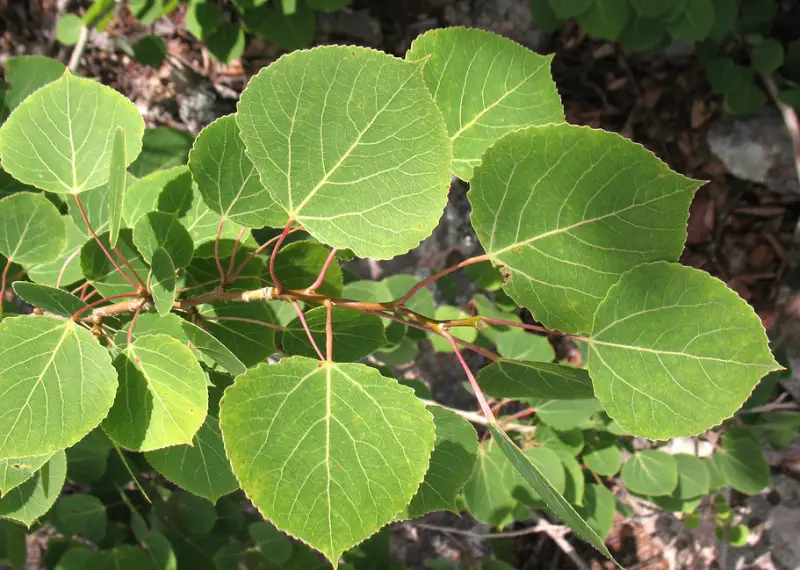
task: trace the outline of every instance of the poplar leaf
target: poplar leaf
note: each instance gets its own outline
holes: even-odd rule
[[[563,365],[541,362],[532,362],[509,360],[499,360],[480,370],[478,380],[481,387],[487,395],[494,397],[519,399],[528,398],[561,399],[589,399],[594,397],[591,379],[585,370]]]
[[[423,481],[402,517],[414,518],[438,510],[449,510],[457,513],[456,498],[458,493],[471,476],[478,452],[477,434],[470,423],[453,412],[438,406],[427,406],[428,411],[433,415],[436,437],[433,451],[430,457],[430,465]]]
[[[490,423],[488,427],[495,441],[512,465],[558,518],[567,525],[581,538],[592,545],[600,552],[613,561],[613,557],[598,534],[575,510],[548,480],[529,458],[525,456],[507,434],[494,423]]]
[[[359,257],[387,259],[412,249],[431,233],[443,211],[449,186],[451,153],[441,116],[423,84],[420,67],[380,52],[358,47],[324,46],[283,56],[252,79],[240,98],[236,119],[247,154],[257,168],[263,185],[288,215],[318,240],[339,249],[351,249]],[[409,121],[409,111],[413,109],[414,118]]]
[[[54,525],[64,535],[69,538],[75,535],[81,535],[86,539],[95,543],[99,543],[105,538],[108,524],[108,517],[105,506],[95,495],[76,493],[61,498],[56,505],[54,511]]]
[[[166,335],[159,334],[139,337],[114,359],[114,363],[119,375],[120,386],[113,406],[103,423],[103,429],[115,442],[128,449],[138,451],[148,451],[174,445],[189,444],[205,419],[208,405],[207,378],[191,351],[177,340]]]
[[[628,489],[635,493],[651,496],[669,495],[678,486],[678,464],[673,456],[657,450],[644,450],[636,453],[626,461],[621,470],[621,479]]]
[[[33,306],[62,317],[70,318],[75,313],[82,308],[86,307],[86,303],[67,291],[54,287],[27,282],[15,282],[13,286],[15,293],[26,302]]]
[[[498,444],[492,445],[485,441],[479,448],[472,475],[464,486],[464,496],[468,510],[477,520],[501,529],[515,520],[529,518],[527,511],[512,494],[515,488],[521,484],[521,476],[512,466]]]
[[[48,462],[43,465],[31,478],[0,498],[0,518],[7,518],[21,523],[30,528],[33,523],[45,515],[53,505],[60,494],[65,481],[66,473],[66,456],[63,449],[55,453]]]
[[[80,200],[90,224],[95,232],[99,235],[109,230],[109,199],[108,185],[104,185],[88,190],[81,193]],[[74,196],[67,198],[68,210],[69,214],[77,226],[86,238],[92,238],[91,233],[87,227]]]
[[[596,532],[598,536],[604,538],[608,535],[614,520],[615,504],[615,499],[613,493],[607,488],[600,484],[590,483],[585,486],[583,499],[584,504],[577,509],[580,514],[591,528]]]
[[[31,94],[41,87],[59,79],[64,74],[66,67],[55,59],[37,55],[10,56],[3,64],[5,75],[6,92],[2,103],[10,112]],[[4,114],[0,112],[0,119]]]
[[[111,406],[117,386],[116,375],[107,350],[94,339],[89,331],[74,322],[53,317],[37,316],[21,316],[4,319],[0,324],[0,393],[4,394],[0,402],[0,458],[47,454],[70,446],[77,442],[103,419]]]
[[[34,475],[44,464],[48,462],[53,455],[52,453],[42,455],[11,458],[0,461],[0,497],[6,496],[9,492],[34,476]]]
[[[620,449],[616,444],[616,438],[602,438],[597,441],[586,445],[582,457],[584,462],[589,469],[598,474],[604,476],[614,476],[620,469],[622,462],[622,457]]]
[[[674,493],[678,499],[684,501],[702,496],[708,494],[711,482],[709,470],[701,459],[693,455],[685,454],[675,454],[674,457],[678,465],[679,481]]]
[[[185,132],[168,127],[157,127],[155,128],[145,129],[142,139],[142,150],[138,157],[130,166],[130,171],[133,176],[142,177],[159,170],[185,165],[193,139],[192,135]]]
[[[33,265],[53,261],[66,246],[66,229],[59,211],[42,193],[22,192],[0,199],[0,253],[10,260],[21,265]]]
[[[118,126],[124,128],[127,152],[125,166],[134,160],[141,150],[144,121],[134,104],[121,94],[97,82],[79,77],[66,70],[61,78],[39,89],[23,101],[12,113],[0,129],[0,152],[4,169],[20,181],[50,192],[76,194],[108,182],[114,134]]]
[[[45,285],[58,287],[71,285],[83,277],[80,265],[80,250],[86,240],[85,236],[69,215],[62,215],[61,218],[64,224],[66,232],[66,247],[51,261],[40,264],[35,264],[27,268],[28,276],[32,281]]]
[[[336,566],[341,553],[359,543],[389,522],[409,503],[425,476],[434,442],[434,425],[430,414],[410,389],[380,375],[377,370],[358,364],[321,363],[315,360],[294,356],[273,365],[262,365],[237,378],[235,384],[227,389],[220,405],[223,438],[233,470],[243,489],[259,511],[279,529],[318,549]],[[302,428],[298,430],[297,417],[302,417]]]
[[[722,451],[713,456],[718,459],[721,472],[728,484],[738,491],[748,495],[756,495],[770,485],[770,468],[764,454],[763,447],[746,429],[734,429],[728,431],[722,438]]]
[[[722,422],[740,408],[763,376],[780,368],[771,354],[762,322],[750,306],[722,282],[701,271],[675,264],[653,263],[641,265],[625,273],[598,308],[589,349],[588,371],[592,378],[596,394],[609,415],[625,430],[652,439],[694,435]]]
[[[287,220],[286,213],[273,199],[266,187],[261,184],[257,170],[245,153],[244,145],[240,138],[235,116],[229,115],[218,119],[203,129],[196,139],[189,157],[189,169],[205,202],[209,208],[221,216],[243,226],[257,228],[266,226],[275,227],[283,227]]]
[[[563,122],[564,114],[559,95],[550,73],[551,56],[541,56],[508,39],[487,31],[454,27],[429,31],[415,39],[405,59],[423,64],[423,78],[445,119],[448,135],[453,145],[453,172],[461,179],[469,181],[485,150],[508,132],[529,126]]]
[[[131,161],[127,161],[125,131],[122,127],[115,130],[110,162],[109,177],[107,191],[109,228],[111,248],[116,245],[120,229],[123,223],[123,213],[122,213],[124,194],[127,182],[126,166]]]
[[[214,503],[221,497],[238,489],[238,483],[232,472],[223,444],[217,419],[209,415],[203,425],[192,439],[191,445],[179,445],[145,453],[146,459],[154,468],[171,482],[192,493],[200,496]]]
[[[179,268],[186,267],[191,262],[194,246],[191,236],[186,228],[179,222],[177,217],[163,212],[150,212],[139,218],[133,228],[133,242],[146,262],[151,262],[154,250],[162,247],[169,255],[175,266]]]
[[[205,330],[194,324],[183,320],[180,324],[184,332],[192,344],[196,349],[221,367],[230,374],[236,376],[243,374],[247,371],[247,367],[235,354],[216,338]]]
[[[700,183],[677,174],[644,148],[614,133],[565,124],[526,128],[507,135],[488,149],[474,175],[468,196],[472,206],[471,221],[487,254],[509,276],[504,289],[519,305],[529,308],[536,319],[549,328],[566,332],[591,331],[594,311],[621,274],[641,263],[660,260],[677,261],[683,247],[689,202]]]
[[[86,241],[80,251],[80,262],[83,274],[104,298],[117,294],[132,293],[131,285],[113,265],[94,239]],[[121,230],[117,247],[130,262],[132,266],[140,276],[145,277],[149,270],[138,250],[134,247],[131,230]],[[107,232],[99,236],[105,247],[109,247],[109,235]],[[126,265],[120,265],[129,277],[134,278]]]
[[[383,323],[379,317],[334,305],[332,309],[332,319],[334,358],[335,362],[357,362],[388,343],[384,331]],[[288,324],[281,338],[281,345],[286,355],[297,355],[313,358],[318,358],[298,318]],[[325,307],[317,307],[305,313],[306,322],[319,349],[324,349],[326,338],[326,325],[327,311]]]
[[[160,247],[153,251],[151,262],[151,269],[150,290],[156,310],[159,314],[164,315],[170,313],[177,296],[176,289],[176,273],[175,267],[169,254],[165,249]]]
[[[314,283],[330,252],[330,248],[319,243],[304,240],[292,243],[282,248],[275,261],[275,274],[285,288],[301,290],[309,287]],[[342,269],[335,260],[330,264],[322,284],[315,290],[321,294],[331,296],[338,296],[342,294],[343,280]],[[267,284],[274,285],[268,272],[263,276]]]
[[[601,409],[600,403],[594,398],[590,399],[550,400],[530,400],[529,404],[536,409],[537,417],[543,422],[557,430],[569,430],[578,428],[594,414]]]
[[[262,301],[246,303],[236,302],[208,304],[203,307],[200,314],[204,317],[220,317],[220,320],[207,320],[203,325],[212,336],[224,345],[246,366],[253,366],[277,351],[275,345],[275,330],[259,323],[276,324],[276,318],[274,313],[268,304]],[[245,321],[235,319],[246,319]]]

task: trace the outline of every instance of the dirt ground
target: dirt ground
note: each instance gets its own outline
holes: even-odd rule
[[[786,323],[788,341],[800,346],[800,328],[792,311],[781,311],[799,289],[797,231],[800,214],[800,193],[779,181],[768,187],[735,178],[708,148],[708,135],[723,115],[720,99],[712,95],[703,64],[684,46],[674,46],[665,52],[630,55],[616,45],[588,37],[573,23],[550,35],[535,29],[525,0],[354,0],[350,8],[340,13],[319,15],[316,43],[359,43],[402,56],[415,36],[428,29],[453,25],[475,26],[496,31],[542,53],[554,53],[553,74],[566,109],[567,121],[618,132],[650,149],[677,172],[707,181],[691,205],[687,246],[682,261],[721,278],[754,307],[773,336],[781,334],[775,323]],[[122,9],[107,32],[93,35],[81,63],[81,74],[98,78],[133,99],[151,127],[165,125],[194,134],[216,117],[230,113],[250,76],[280,55],[274,47],[252,36],[242,59],[229,65],[220,65],[183,28],[184,4],[169,17],[145,28]],[[679,522],[642,511],[624,520],[620,515],[608,543],[626,567],[652,569],[721,567],[712,528],[688,533]],[[0,61],[12,55],[37,53],[68,60],[70,50],[54,40],[55,21],[65,11],[80,12],[87,3],[74,0],[0,0]],[[456,180],[441,228],[415,253],[388,262],[365,264],[358,269],[375,277],[402,271],[424,275],[476,253],[478,244],[468,225],[465,186]],[[428,556],[477,561],[490,549],[488,542],[467,534],[447,534],[424,528],[425,524],[453,527],[468,533],[487,532],[471,519],[435,513],[421,524],[397,524],[392,532],[394,552],[411,568],[422,568]],[[570,538],[574,556],[543,533],[495,542],[494,548],[512,549],[521,569],[608,567],[589,548]],[[451,356],[423,350],[413,373],[428,381],[436,399],[461,408],[475,406],[462,387]],[[115,46],[119,36],[131,41],[150,32],[162,37],[168,45],[169,59],[159,70],[139,65]],[[792,466],[800,462],[799,455],[771,459],[775,472],[793,480],[799,476]],[[743,563],[728,554],[724,567],[758,568],[755,555]],[[466,301],[472,296],[468,286],[458,281],[458,298]],[[561,355],[574,355],[574,347],[561,346]],[[788,181],[797,173],[782,173]]]

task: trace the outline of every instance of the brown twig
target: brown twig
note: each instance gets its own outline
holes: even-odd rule
[[[480,408],[482,412],[490,422],[495,422],[494,416],[484,396],[482,391],[469,367],[464,359],[454,338],[450,333],[443,331],[442,334],[450,343],[468,379]]]
[[[257,255],[261,253],[271,245],[277,241],[281,236],[279,235],[272,238],[260,246],[251,253],[248,256],[237,268],[231,279],[231,282],[237,280],[239,276],[244,269]],[[289,235],[302,229],[302,227],[297,227],[290,230],[287,235]]]
[[[234,243],[232,250],[231,257],[229,263],[228,269],[222,283],[227,283],[231,279],[235,263],[236,255],[243,236],[248,229],[244,226],[240,231]]]
[[[282,232],[279,236],[271,253],[269,261],[269,273],[275,288],[278,294],[282,293],[283,287],[275,272],[275,263],[279,249],[289,232],[293,221],[291,218],[285,226]]]
[[[418,291],[429,284],[434,282],[457,270],[467,266],[489,260],[489,256],[485,254],[469,258],[457,264],[447,268],[419,282],[411,288],[408,292],[398,299],[393,302],[395,306],[401,306],[414,296]]]
[[[321,286],[323,282],[329,267],[336,256],[338,249],[336,248],[332,248],[317,277],[313,284],[306,289],[309,292],[313,292]]]
[[[321,361],[327,360],[319,348],[309,328],[301,307],[300,307],[298,302],[295,300],[291,300],[290,302],[295,310],[302,326],[310,342],[318,356]]]
[[[220,277],[220,284],[224,287],[226,283],[226,274],[223,269],[219,253],[222,230],[226,221],[226,217],[222,217],[218,225],[214,246],[214,254],[216,265],[218,269]]]

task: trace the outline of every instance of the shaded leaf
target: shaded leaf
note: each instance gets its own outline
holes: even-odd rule
[[[70,480],[78,484],[88,485],[97,481],[104,475],[106,471],[109,453],[113,447],[112,443],[101,429],[97,428],[88,434],[79,442],[66,450],[67,460],[67,475]]]
[[[294,12],[290,14],[284,13],[278,2],[270,2],[245,12],[244,23],[250,33],[260,36],[285,51],[293,51],[307,47],[313,42],[316,30],[316,17],[305,1],[301,1]]]
[[[277,351],[275,344],[275,330],[259,323],[275,324],[276,320],[274,313],[268,304],[263,302],[240,303],[236,302],[206,304],[201,311],[202,317],[220,317],[224,320],[207,320],[203,325],[210,334],[228,348],[245,366],[249,367],[265,360],[269,356]],[[238,321],[234,319],[247,319],[247,321]],[[252,320],[258,322],[248,322]]]
[[[247,371],[247,367],[221,342],[205,330],[194,324],[187,321],[182,321],[181,326],[184,332],[194,347],[229,373],[235,376],[243,374]]]
[[[193,137],[188,133],[164,126],[150,129],[145,129],[142,141],[142,151],[129,168],[131,174],[137,177],[142,177],[155,171],[169,168],[186,164]]]
[[[133,241],[146,262],[151,262],[153,253],[156,249],[163,248],[169,255],[175,266],[179,268],[186,267],[191,262],[194,245],[191,237],[187,229],[183,227],[176,216],[162,212],[150,212],[139,218],[133,229]]]
[[[678,465],[678,485],[675,490],[675,496],[684,501],[690,499],[699,497],[708,494],[710,486],[710,474],[706,465],[701,459],[693,455],[685,454],[675,454],[674,457]]]
[[[78,493],[63,497],[56,505],[54,515],[56,528],[67,537],[71,537],[75,535],[81,535],[88,540],[97,543],[105,539],[108,523],[108,518],[105,505],[95,496],[87,494]]]
[[[280,529],[300,539],[323,552],[329,560],[336,561],[343,552],[366,538],[392,519],[411,499],[423,479],[434,442],[434,426],[430,415],[410,389],[382,376],[375,370],[364,365],[323,363],[301,357],[289,357],[274,365],[262,365],[237,378],[235,384],[227,389],[220,404],[223,439],[234,471],[242,487],[261,513]],[[290,420],[300,414],[304,419],[303,434],[293,428]],[[272,469],[275,464],[284,466],[280,470]]]
[[[587,444],[582,456],[583,461],[588,468],[599,475],[606,476],[614,476],[620,469],[622,462],[622,457],[620,449],[616,443],[615,438],[600,438],[598,441]]]
[[[333,359],[338,362],[356,362],[387,344],[384,328],[379,317],[338,306],[332,307]],[[281,345],[287,355],[298,355],[310,358],[318,358],[298,318],[288,324],[281,338]],[[324,350],[326,339],[326,318],[327,312],[325,307],[317,307],[305,313],[306,322],[319,349]]]
[[[449,137],[453,145],[453,172],[465,181],[471,180],[474,168],[480,163],[485,150],[506,133],[527,126],[561,122],[564,118],[561,102],[550,73],[551,56],[541,56],[507,39],[492,33],[475,29],[449,28],[429,31],[415,39],[406,57],[410,61],[423,62],[423,76],[427,87],[432,94],[444,117]]]
[[[557,451],[563,451],[568,453],[573,457],[580,453],[584,446],[584,432],[580,430],[557,431],[545,424],[539,424],[536,429],[533,440],[541,445]]]
[[[528,402],[536,409],[537,416],[541,421],[557,430],[569,430],[580,426],[590,418],[593,414],[601,409],[599,402],[595,399],[582,399],[578,400],[533,400]]]
[[[33,523],[48,512],[58,497],[65,482],[66,466],[65,452],[61,450],[56,452],[52,457],[33,477],[11,491],[0,499],[0,518],[8,518],[21,523],[30,528]]]
[[[495,338],[498,352],[503,359],[523,361],[533,361],[550,362],[555,359],[555,353],[553,348],[546,336],[537,335],[531,334],[517,328],[512,328],[511,330],[499,332]]]
[[[288,537],[277,529],[271,524],[267,522],[249,524],[248,531],[251,537],[265,558],[271,562],[278,564],[285,562],[292,556],[293,544]]]
[[[614,496],[605,486],[593,483],[590,483],[585,486],[584,495],[584,505],[577,510],[585,520],[588,525],[596,532],[599,537],[605,538],[608,534],[613,523],[614,513]]]
[[[585,370],[562,365],[543,362],[530,362],[507,360],[500,360],[481,369],[478,376],[479,384],[486,394],[493,397],[510,398],[583,399],[592,399],[594,395],[590,377]]]
[[[763,452],[763,447],[747,430],[732,428],[722,437],[722,451],[717,453],[722,474],[730,486],[742,493],[749,495],[757,494],[770,485],[770,469]]]
[[[35,264],[26,268],[28,276],[32,281],[45,285],[58,287],[71,285],[84,277],[80,265],[80,250],[86,238],[70,216],[64,214],[62,218],[66,232],[66,245],[53,261],[40,264]]]
[[[26,302],[33,306],[62,317],[70,318],[76,312],[86,306],[86,303],[80,300],[79,298],[64,290],[53,287],[27,282],[15,282],[13,286],[15,293]]]
[[[60,78],[64,73],[66,68],[61,62],[47,57],[36,55],[22,55],[10,57],[4,61],[3,66],[5,74],[6,91],[2,104],[7,111],[11,111],[36,90]],[[0,118],[4,117],[4,113],[0,113]]]
[[[275,273],[284,288],[302,290],[308,288],[314,283],[330,252],[330,248],[321,244],[309,241],[299,241],[290,244],[281,249],[275,261]],[[318,293],[329,296],[337,296],[342,293],[343,281],[341,268],[338,263],[334,261],[330,265],[326,273],[323,283],[316,289]],[[268,272],[264,277],[267,284],[273,285]]]
[[[616,40],[624,28],[630,15],[630,7],[627,0],[595,0],[587,11],[580,15],[577,19],[578,24],[588,33],[597,37],[609,40]]]
[[[635,493],[652,496],[669,495],[678,486],[678,464],[673,456],[657,450],[645,450],[637,452],[626,461],[621,470],[621,479],[628,489]]]

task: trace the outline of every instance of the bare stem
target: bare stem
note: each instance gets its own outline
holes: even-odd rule
[[[419,282],[410,289],[405,295],[394,301],[394,306],[401,306],[414,296],[418,291],[429,284],[434,282],[441,278],[462,268],[473,264],[482,262],[490,259],[488,255],[484,254],[476,257],[469,258],[457,264],[443,270]]]
[[[309,340],[318,355],[320,360],[324,361],[327,360],[319,348],[307,324],[305,317],[301,308],[296,300],[291,300],[290,302],[294,308],[297,314],[303,328],[306,333]]]
[[[243,270],[255,257],[277,241],[281,236],[279,235],[272,238],[260,246],[255,250],[245,259],[243,263],[239,265],[231,279],[231,281],[236,281]],[[287,235],[293,233],[302,229],[301,226],[290,230]]]
[[[320,287],[324,281],[325,276],[332,262],[335,258],[338,248],[332,248],[317,277],[313,284],[307,288],[307,291],[312,292],[316,291]]]
[[[126,339],[126,343],[129,347],[132,343],[133,334],[135,325],[144,303],[141,303],[134,312],[133,316],[128,329]]]
[[[82,218],[87,228],[95,241],[115,268],[124,278],[134,290],[138,289],[136,284],[122,269],[102,242],[91,225],[83,205],[80,200],[77,194],[72,194]]]
[[[282,244],[289,232],[293,221],[291,218],[285,226],[282,232],[279,236],[270,256],[269,263],[269,273],[278,294],[282,292],[282,286],[275,272],[275,268],[274,267],[277,254]]]
[[[98,300],[83,307],[77,311],[72,315],[71,320],[75,321],[85,312],[98,306],[105,302],[117,299],[129,298],[134,297],[143,302],[138,293],[126,293],[111,296]],[[132,306],[129,309],[126,305],[124,310],[114,314],[118,314],[124,312],[129,312],[130,310],[134,310],[137,308]],[[120,309],[123,305],[116,305]],[[94,311],[92,315],[95,315]]]
[[[448,407],[431,400],[422,399],[422,402],[427,405],[435,405],[453,412],[473,423],[483,425],[487,425],[491,422],[486,417],[477,412],[467,411]],[[530,434],[535,432],[538,427],[514,423],[505,423],[502,428],[506,431],[515,431],[521,433]]]
[[[139,283],[141,287],[145,290],[147,290],[147,286],[142,278],[138,274],[130,262],[127,258],[121,251],[118,246],[113,249],[113,250],[131,272],[134,277]]]
[[[484,415],[490,422],[495,423],[496,421],[485,397],[472,372],[464,359],[454,338],[450,333],[443,331],[442,335],[449,341],[469,381],[479,405],[479,407]]]
[[[245,226],[240,231],[235,241],[233,246],[228,268],[226,275],[222,281],[224,284],[232,280],[233,270],[234,268],[236,255],[242,239],[247,229]]]

